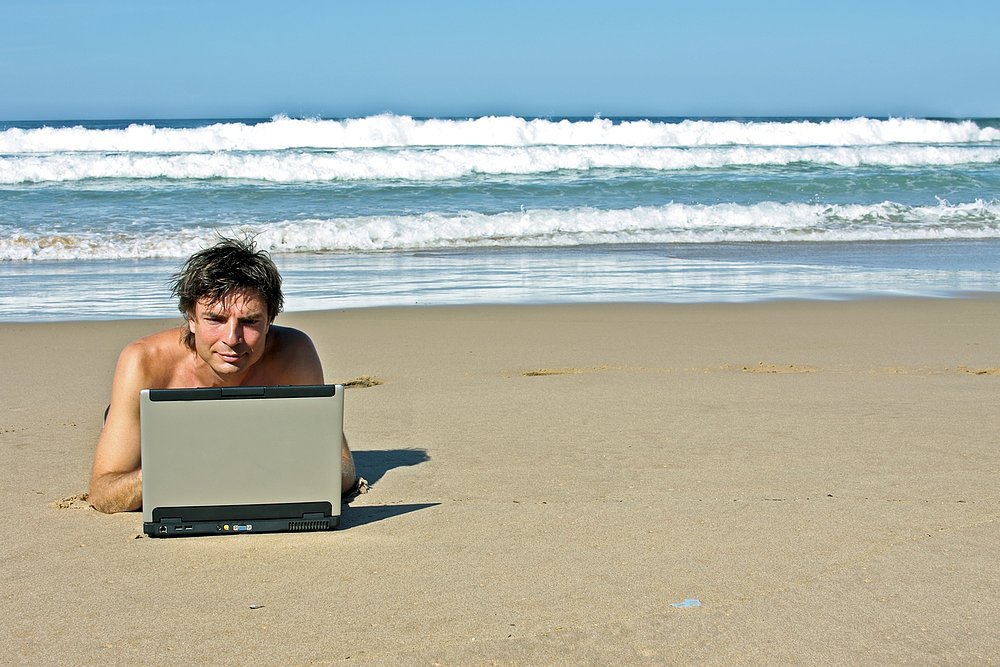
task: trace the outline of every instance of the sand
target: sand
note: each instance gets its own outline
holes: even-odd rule
[[[161,321],[0,325],[2,367],[0,574],[4,583],[0,661],[12,664],[597,664],[625,660],[635,663],[995,663],[1000,661],[1000,494],[1000,301],[969,299],[697,305],[603,305],[371,309],[282,315],[279,322],[306,329],[317,341],[329,381],[358,381],[347,392],[346,430],[371,490],[345,507],[343,528],[332,533],[235,536],[158,540],[141,536],[141,512],[101,516],[77,496],[84,491],[116,355],[125,342],[170,323]]]

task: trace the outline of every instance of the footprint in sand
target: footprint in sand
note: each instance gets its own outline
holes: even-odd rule
[[[964,366],[959,366],[957,370],[961,373],[977,375],[991,375],[1000,376],[1000,368],[971,368]]]
[[[89,509],[91,505],[87,502],[88,494],[86,493],[78,493],[49,503],[49,506],[58,509]]]
[[[523,377],[535,377],[574,374],[578,374],[598,372],[608,370],[608,365],[603,365],[598,367],[582,368],[575,367],[557,368],[541,368],[520,372]]]
[[[340,383],[346,388],[368,388],[384,384],[384,380],[368,375],[362,375],[351,380]]]
[[[780,365],[762,362],[760,362],[755,366],[746,366],[742,367],[742,372],[754,373],[777,374],[800,373],[807,373],[816,372],[818,369],[814,367],[795,364],[786,364]]]

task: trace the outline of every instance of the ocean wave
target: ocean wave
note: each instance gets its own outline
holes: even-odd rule
[[[772,121],[766,120],[685,120],[678,122],[650,120],[563,120],[529,119],[511,116],[464,119],[421,119],[387,114],[347,120],[299,119],[278,116],[261,123],[220,122],[194,128],[174,128],[138,123],[117,130],[76,127],[9,128],[0,133],[0,155],[77,152],[106,153],[209,153],[219,151],[269,151],[306,148],[327,149],[432,146],[613,146],[648,147],[745,146],[867,146],[903,143],[934,144],[990,143],[1000,141],[1000,130],[970,121],[949,121],[911,118]]]
[[[0,238],[0,260],[93,259],[131,259],[183,257],[213,242],[218,231],[255,233],[260,246],[276,254],[291,253],[389,251],[458,248],[571,246],[575,245],[669,243],[883,241],[1000,238],[1000,201],[959,204],[942,202],[934,206],[907,206],[891,202],[872,205],[831,205],[764,203],[749,205],[725,204],[710,205],[668,204],[664,206],[609,210],[589,208],[531,210],[490,214],[472,212],[450,215],[432,213],[408,216],[375,216],[278,222],[227,229],[204,227],[188,228],[164,234],[138,234],[119,231],[53,235],[16,231]]]
[[[781,166],[804,163],[847,168],[865,166],[914,167],[1000,163],[1000,146],[891,145],[887,146],[835,147],[772,147],[742,146],[691,148],[646,148],[603,146],[459,147],[427,149],[397,149],[317,151],[287,150],[272,152],[223,152],[163,155],[131,153],[104,155],[69,153],[8,157],[0,157],[0,184],[67,182],[97,179],[139,179],[143,180],[232,179],[281,183],[392,180],[438,181],[477,175],[525,175],[603,169],[627,169],[667,171],[753,166]]]

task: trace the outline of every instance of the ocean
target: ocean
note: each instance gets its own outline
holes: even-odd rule
[[[0,122],[0,321],[41,321],[173,316],[178,311],[169,294],[169,278],[186,256],[222,235],[250,233],[272,254],[285,279],[286,311],[389,305],[488,303],[755,301],[781,299],[848,299],[887,296],[959,297],[1000,291],[1000,119],[842,118],[704,119],[692,118],[415,118],[387,114],[353,119],[304,118],[34,122]]]

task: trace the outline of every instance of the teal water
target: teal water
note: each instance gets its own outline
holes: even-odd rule
[[[721,301],[793,298],[858,298],[880,295],[952,296],[1000,290],[1000,125],[994,120],[876,119],[421,119],[381,116],[358,119],[299,119],[0,123],[0,320],[70,319],[170,315],[166,279],[187,254],[211,242],[217,233],[252,233],[286,272],[289,309],[435,303],[603,301]]]

